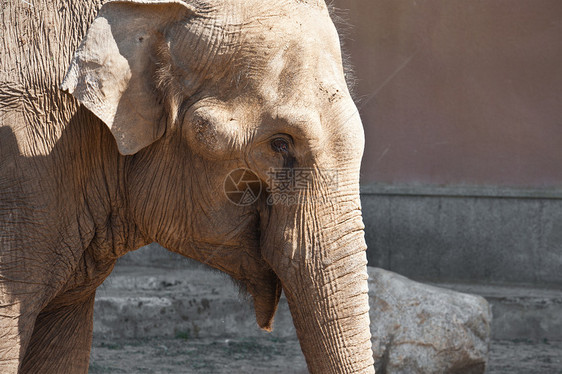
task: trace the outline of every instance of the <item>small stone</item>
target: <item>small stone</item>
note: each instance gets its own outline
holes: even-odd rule
[[[376,374],[476,374],[485,373],[489,348],[491,328],[491,310],[486,300],[479,296],[461,293],[415,282],[397,274],[378,268],[369,268],[369,290],[371,314],[371,328]]]

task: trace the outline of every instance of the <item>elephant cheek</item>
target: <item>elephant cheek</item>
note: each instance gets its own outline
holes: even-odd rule
[[[251,283],[246,286],[253,299],[256,318],[256,320],[261,329],[270,332],[273,330],[273,324],[274,316],[276,312],[281,294],[282,289],[280,281],[273,271],[270,271],[264,278]]]

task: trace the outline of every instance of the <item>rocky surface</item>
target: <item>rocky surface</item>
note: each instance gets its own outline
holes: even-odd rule
[[[491,312],[487,301],[482,297],[457,292],[412,281],[395,273],[376,268],[369,268],[369,287],[374,355],[378,373],[400,374],[485,373],[491,330]]]

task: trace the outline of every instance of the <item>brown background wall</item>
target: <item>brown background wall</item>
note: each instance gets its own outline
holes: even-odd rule
[[[363,169],[363,183],[499,186],[554,188],[562,186],[562,0],[336,0],[335,5],[347,11],[346,17],[352,28],[347,37],[347,45],[358,78],[357,97],[364,124],[367,140]]]

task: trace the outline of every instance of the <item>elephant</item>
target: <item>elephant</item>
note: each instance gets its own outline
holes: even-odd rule
[[[3,1],[0,68],[0,373],[87,373],[91,345],[95,293],[121,256],[153,242],[226,273],[246,289],[254,308],[257,325],[270,332],[281,293],[285,294],[308,369],[314,373],[374,373],[369,314],[366,249],[359,191],[360,165],[365,142],[361,120],[346,83],[339,38],[327,5],[321,0],[52,0],[43,2]],[[262,186],[250,199],[235,199],[225,192],[235,178],[234,188]]]

